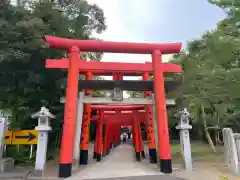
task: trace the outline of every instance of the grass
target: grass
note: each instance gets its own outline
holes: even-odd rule
[[[200,142],[192,142],[191,145],[191,149],[193,161],[200,162],[216,162],[223,161],[224,155],[223,146],[218,146],[217,149],[217,153],[211,152],[213,151],[209,148],[208,144]],[[178,163],[182,162],[181,149],[180,144],[172,144],[171,147],[172,158],[174,163]]]

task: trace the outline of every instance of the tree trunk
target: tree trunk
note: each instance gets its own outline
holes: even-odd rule
[[[208,131],[206,127],[204,127],[205,136],[206,136],[208,142],[210,147],[215,154],[216,152],[216,148],[214,144]]]
[[[216,148],[212,140],[209,132],[207,128],[207,122],[205,117],[205,113],[203,104],[201,104],[201,108],[202,116],[203,123],[205,136],[208,142],[210,147],[215,154],[216,152]]]

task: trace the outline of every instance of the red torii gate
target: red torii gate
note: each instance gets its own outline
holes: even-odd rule
[[[127,121],[131,121],[133,116],[133,111],[126,111],[120,114],[116,114],[115,111],[104,111],[104,121],[117,122],[121,123],[121,122],[126,120]],[[144,111],[138,111],[138,114],[137,112],[136,116],[140,121],[141,122],[147,121],[146,120],[146,112]],[[98,119],[93,116],[92,120],[94,120]]]
[[[116,111],[106,111],[102,110],[107,107],[101,106],[101,108],[104,108],[98,110],[98,114],[96,116],[97,123],[96,140],[94,146],[94,157],[97,161],[97,162],[101,161],[102,157],[102,155],[107,155],[110,151],[111,146],[110,145],[112,142],[115,147],[119,144],[120,139],[119,141],[120,136],[119,129],[120,126],[132,126],[133,142],[134,147],[135,145],[136,153],[136,158],[139,162],[140,160],[140,154],[141,152],[143,158],[145,158],[145,154],[143,145],[142,136],[140,133],[140,123],[145,121],[146,119],[146,114],[144,110],[142,110],[138,111],[134,109],[136,107],[133,107],[132,111],[125,111],[121,112],[120,107],[120,105]],[[102,141],[102,131],[103,133],[102,126],[104,124],[105,124],[104,143]],[[106,116],[111,115],[111,118],[106,118],[105,114]],[[102,143],[103,145],[103,150],[102,147]]]
[[[160,153],[160,168],[161,172],[168,173],[172,173],[172,168],[169,139],[168,126],[166,111],[166,103],[164,85],[164,76],[163,74],[166,70],[166,66],[162,61],[162,55],[165,54],[178,53],[182,47],[181,43],[156,44],[144,43],[109,42],[90,40],[76,40],[61,38],[50,36],[45,36],[45,39],[52,48],[62,49],[69,51],[69,57],[68,66],[64,67],[68,69],[68,79],[66,93],[66,100],[64,114],[64,120],[62,142],[60,156],[59,173],[59,177],[71,177],[73,148],[74,144],[75,127],[78,86],[78,78],[80,69],[84,69],[89,72],[92,70],[101,71],[125,72],[125,65],[122,69],[116,69],[119,63],[114,66],[107,66],[98,64],[94,66],[94,62],[90,62],[80,61],[80,52],[99,52],[122,53],[152,54],[152,67],[149,71],[154,73],[154,81],[155,101],[157,118],[158,140],[158,144]],[[139,67],[132,64],[126,71],[139,71]],[[181,72],[181,68],[176,69],[169,67],[166,72]],[[53,66],[59,68],[63,68],[62,64],[65,60],[61,60]]]

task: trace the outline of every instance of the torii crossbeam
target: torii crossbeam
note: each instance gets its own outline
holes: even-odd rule
[[[84,73],[91,72],[96,74],[107,75],[110,73],[121,73],[126,74],[130,76],[138,75],[142,75],[143,73],[144,72],[151,73],[153,72],[153,68],[152,63],[129,63],[109,62],[104,62],[90,61],[82,60],[78,62],[79,64],[79,69],[80,73]],[[69,66],[69,59],[65,58],[57,60],[58,59],[47,59],[46,62],[46,68],[58,68],[67,69]],[[180,65],[173,64],[167,63],[162,63],[162,66],[163,72],[182,72],[182,69]]]

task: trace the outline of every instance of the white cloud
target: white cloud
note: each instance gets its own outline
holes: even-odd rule
[[[137,36],[139,29],[139,25],[144,26],[150,25],[147,23],[151,23],[151,12],[148,1],[134,0],[88,0],[89,3],[96,3],[99,7],[103,9],[106,19],[107,26],[107,30],[99,36],[102,39],[108,41],[132,42],[144,42],[144,38]],[[101,61],[108,62],[125,62],[144,63],[147,61],[151,61],[151,55],[133,54],[125,54],[109,53],[105,53]],[[167,61],[172,55],[166,55],[163,57],[163,61]],[[139,79],[139,77],[124,77],[124,79]],[[103,77],[106,79],[111,79],[111,77]],[[133,23],[130,27],[128,25]],[[134,27],[136,24],[136,30]],[[124,20],[125,17],[125,22]]]
[[[96,3],[99,7],[103,9],[106,20],[107,26],[107,30],[98,37],[106,41],[134,42],[144,42],[145,37],[138,37],[139,27],[150,26],[148,25],[155,22],[151,22],[151,10],[149,10],[153,8],[148,7],[148,1],[145,1],[147,3],[141,3],[144,1],[139,0],[88,0],[89,3]],[[102,61],[107,62],[123,62],[140,63],[144,63],[147,61],[151,61],[151,55],[133,54],[104,53]],[[137,80],[141,77],[124,77],[124,80]],[[166,55],[163,57],[163,61],[167,61],[172,55]],[[124,90],[124,98],[129,96]],[[111,77],[104,77],[105,79],[110,80],[113,78]]]

